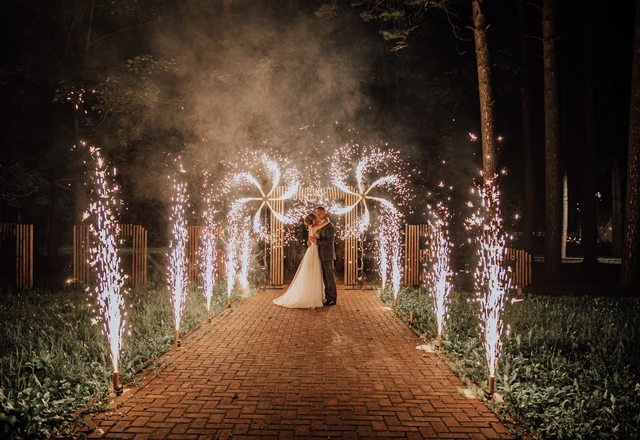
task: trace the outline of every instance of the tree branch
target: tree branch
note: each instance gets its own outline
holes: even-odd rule
[[[37,186],[33,188],[27,193],[21,194],[17,194],[7,193],[7,195],[11,195],[10,196],[19,198],[28,197],[36,192],[39,188],[38,186]]]
[[[93,41],[89,42],[88,46],[92,45],[102,40],[123,32],[131,30],[140,27],[155,23],[162,21],[162,20],[163,19],[159,18],[158,19],[151,21],[143,23],[138,24],[127,28],[122,29],[117,31],[103,36],[93,40]]]

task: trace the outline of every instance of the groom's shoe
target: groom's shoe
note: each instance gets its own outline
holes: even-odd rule
[[[336,301],[330,301],[323,303],[323,306],[329,306],[336,305]]]

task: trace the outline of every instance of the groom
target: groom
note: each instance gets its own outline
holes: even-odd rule
[[[310,237],[310,241],[317,244],[319,254],[322,266],[323,275],[323,279],[325,287],[325,295],[326,301],[323,305],[328,306],[336,304],[337,298],[337,292],[334,273],[334,269],[335,251],[334,246],[335,228],[333,224],[327,219],[329,223],[319,231],[319,238],[314,237]],[[320,206],[316,208],[316,216],[321,223],[327,217],[327,213],[325,208]]]

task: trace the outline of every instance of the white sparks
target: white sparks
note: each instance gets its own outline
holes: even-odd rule
[[[475,273],[475,280],[477,296],[481,306],[481,324],[485,340],[484,344],[490,377],[494,377],[502,346],[501,336],[503,329],[502,315],[504,308],[505,296],[510,287],[510,280],[503,265],[506,243],[506,237],[503,228],[499,204],[499,193],[494,179],[487,179],[478,190],[481,203],[476,212],[467,220],[467,224],[476,231],[477,252],[479,259],[478,266]]]
[[[90,147],[90,152],[95,164],[91,202],[87,213],[82,218],[87,219],[91,213],[94,217],[96,223],[89,225],[94,237],[94,241],[90,249],[91,267],[95,268],[97,276],[97,285],[95,289],[96,298],[101,315],[94,321],[103,320],[104,330],[108,338],[114,373],[118,372],[122,338],[125,323],[123,318],[124,294],[124,278],[120,265],[120,258],[118,254],[118,247],[122,245],[119,235],[119,226],[116,222],[116,208],[119,203],[116,198],[118,188],[112,181],[114,173],[109,173],[97,147]]]
[[[216,239],[217,225],[215,219],[216,210],[213,201],[213,196],[210,188],[207,188],[209,175],[206,174],[204,186],[208,191],[205,197],[206,207],[203,216],[205,227],[202,234],[200,252],[200,271],[203,283],[203,294],[206,300],[206,310],[210,311],[211,300],[217,277],[217,260]]]
[[[173,237],[170,243],[168,258],[169,263],[168,268],[168,273],[169,283],[168,287],[172,294],[171,300],[173,305],[175,328],[177,333],[180,329],[181,319],[187,292],[187,263],[186,248],[188,237],[188,232],[186,226],[185,214],[188,207],[188,196],[186,192],[187,184],[174,179],[173,186],[175,192],[172,198],[172,209],[170,219],[172,226],[172,233]]]

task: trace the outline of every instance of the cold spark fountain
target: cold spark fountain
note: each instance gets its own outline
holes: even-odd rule
[[[445,323],[449,316],[448,311],[452,286],[451,279],[453,272],[450,266],[450,257],[452,246],[449,236],[450,211],[444,201],[439,201],[434,205],[427,205],[430,216],[429,220],[428,251],[431,260],[430,267],[426,272],[426,286],[433,298],[434,312],[436,316],[438,333],[437,342],[437,348],[441,350],[443,329]],[[445,187],[441,182],[440,187]]]
[[[211,315],[210,308],[213,291],[217,278],[217,258],[216,241],[217,225],[215,219],[216,210],[210,188],[207,188],[208,182],[208,175],[206,175],[204,186],[206,192],[205,199],[206,207],[204,211],[203,216],[205,227],[202,234],[200,252],[200,270],[203,283],[203,292],[206,302],[206,316],[207,322],[211,322]]]
[[[378,271],[381,278],[381,288],[380,295],[384,294],[386,289],[387,281],[389,274],[389,236],[381,230],[378,230],[375,235],[376,245],[376,260],[378,264]]]
[[[119,362],[123,333],[125,325],[123,308],[124,304],[124,278],[120,265],[121,260],[118,254],[118,248],[122,245],[122,241],[119,237],[119,226],[116,221],[119,202],[117,198],[118,188],[113,181],[116,174],[115,168],[109,170],[98,149],[90,146],[89,150],[94,163],[93,186],[91,192],[91,202],[83,218],[93,215],[95,222],[89,226],[94,238],[90,251],[90,265],[95,269],[97,276],[97,284],[94,290],[99,313],[93,308],[98,320],[103,320],[103,332],[108,338],[113,368],[113,387],[117,395],[122,394],[122,387],[119,383]]]
[[[496,370],[502,347],[501,337],[503,330],[503,316],[505,297],[510,287],[510,280],[506,270],[503,265],[506,245],[506,237],[503,227],[499,203],[499,192],[494,178],[485,180],[484,185],[478,188],[480,203],[476,211],[467,221],[468,226],[477,232],[475,240],[477,244],[478,266],[475,273],[475,281],[477,297],[480,303],[480,317],[489,374],[488,395],[493,396]],[[468,206],[473,207],[473,203],[469,202]]]
[[[170,219],[172,226],[172,233],[173,237],[170,243],[168,258],[169,263],[168,270],[169,289],[172,294],[171,301],[173,306],[175,327],[175,342],[178,347],[180,344],[180,325],[186,297],[187,289],[187,263],[186,248],[188,237],[188,232],[186,226],[185,214],[188,207],[188,196],[186,192],[187,187],[186,183],[174,178],[173,183],[174,194],[172,197],[172,209]]]
[[[240,226],[242,219],[242,214],[243,208],[241,204],[233,203],[231,208],[227,216],[227,225],[225,229],[225,239],[226,261],[225,269],[227,281],[227,308],[231,307],[231,294],[235,284],[236,276],[238,269],[238,258]]]
[[[250,232],[247,224],[243,228],[242,236],[240,246],[240,269],[238,275],[238,280],[242,288],[246,290],[249,286],[249,281],[248,279],[251,260],[252,242]]]
[[[340,216],[354,210],[362,212],[355,222],[355,226],[345,231],[345,236],[355,236],[359,241],[371,224],[372,220],[369,204],[377,207],[377,228],[378,234],[376,256],[384,287],[389,266],[391,270],[391,280],[394,292],[394,305],[396,305],[402,276],[402,247],[400,243],[400,222],[402,215],[394,203],[387,198],[375,196],[371,192],[387,191],[399,205],[407,205],[413,195],[408,189],[407,180],[404,174],[404,164],[396,150],[384,150],[378,147],[369,147],[363,148],[356,144],[348,144],[334,153],[331,165],[331,176],[332,184],[347,194],[353,196],[354,201],[345,207],[334,206],[329,211]],[[355,187],[349,187],[349,180],[355,181]],[[357,159],[355,170],[351,169],[351,164]],[[371,184],[366,183],[373,180]]]
[[[395,227],[390,231],[391,255],[391,266],[392,284],[394,295],[394,307],[397,307],[397,298],[400,290],[403,272],[402,259],[402,247],[399,227]]]

